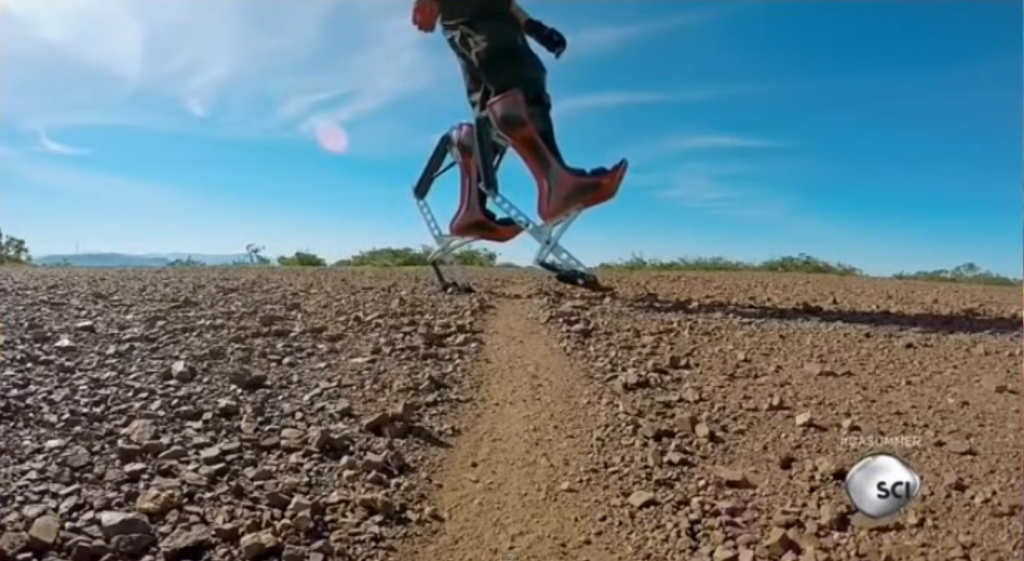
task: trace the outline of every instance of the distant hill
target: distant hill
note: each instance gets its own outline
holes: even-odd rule
[[[83,253],[67,255],[48,255],[32,259],[34,263],[40,265],[59,265],[64,264],[77,267],[163,267],[176,260],[184,260],[190,257],[194,260],[210,265],[227,265],[239,261],[244,261],[248,259],[246,254],[217,255],[178,253],[137,255],[114,253]]]
[[[185,260],[191,257],[194,261],[198,261],[210,265],[229,265],[241,261],[248,262],[249,257],[246,253],[232,254],[198,254],[182,253],[151,254],[144,254],[139,257],[146,258],[156,258],[165,259],[169,261],[180,260]]]

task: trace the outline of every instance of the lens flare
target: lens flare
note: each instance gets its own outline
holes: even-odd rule
[[[347,152],[349,145],[349,138],[346,132],[338,125],[331,123],[320,123],[315,128],[315,138],[320,147],[327,152],[334,154],[343,154]]]

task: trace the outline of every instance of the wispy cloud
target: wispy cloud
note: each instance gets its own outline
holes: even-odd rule
[[[689,210],[738,218],[777,218],[787,214],[788,207],[782,199],[768,196],[756,183],[756,167],[744,165],[711,165],[695,163],[678,166],[666,171],[634,178],[634,185],[648,188],[653,196]]]
[[[204,118],[208,116],[208,109],[199,98],[190,96],[185,98],[183,106],[187,112],[198,118]]]
[[[760,138],[729,135],[691,135],[672,139],[666,142],[661,148],[663,152],[679,152],[706,149],[743,149],[778,148],[786,146],[785,142]]]
[[[91,203],[105,203],[115,208],[122,208],[129,212],[144,210],[156,210],[175,212],[186,208],[188,203],[180,189],[147,180],[135,179],[93,170],[80,165],[58,164],[51,159],[46,159],[21,152],[5,151],[2,170],[5,175],[5,190],[13,191],[22,189],[47,192],[58,199],[80,199]]]
[[[706,133],[702,134],[682,134],[640,141],[623,149],[624,153],[635,154],[636,163],[642,166],[653,165],[661,165],[675,161],[681,154],[698,151],[730,154],[736,151],[756,152],[788,148],[793,145],[789,141],[741,134]]]
[[[5,83],[2,127],[57,132],[67,127],[120,127],[248,138],[301,134],[312,138],[319,125],[342,125],[352,136],[354,153],[371,144],[395,144],[367,138],[389,121],[407,135],[411,124],[431,127],[447,113],[465,109],[464,96],[456,62],[440,37],[416,33],[409,22],[407,1],[367,2],[327,0],[280,1],[276,0],[155,2],[151,0],[111,0],[99,3],[76,0],[3,0],[0,4],[0,22],[5,32],[0,58]],[[570,57],[604,53],[645,38],[712,19],[721,9],[694,10],[678,16],[624,24],[567,26],[572,44]],[[738,93],[735,88],[661,93],[609,92],[566,98],[555,104],[560,114],[637,104],[678,103]],[[422,111],[433,106],[446,111],[431,111],[427,118]]]
[[[53,130],[68,126],[107,125],[244,135],[313,131],[310,124],[321,121],[346,122],[364,119],[425,89],[436,77],[437,65],[451,62],[442,41],[416,33],[408,23],[408,5],[404,2],[366,2],[249,0],[241,2],[118,0],[96,3],[73,0],[4,0],[0,5],[0,24],[4,29],[4,46],[0,54],[3,69],[5,126]],[[316,104],[295,103],[318,93],[345,90],[347,95]]]
[[[720,88],[697,88],[673,92],[625,91],[600,92],[570,96],[555,102],[555,111],[560,115],[596,110],[621,108],[625,106],[682,103],[694,102],[734,95],[748,91],[746,87],[722,87]]]
[[[637,22],[607,24],[587,27],[571,30],[569,57],[599,54],[620,48],[626,44],[641,39],[648,38],[653,35],[708,21],[719,15],[722,10],[715,8],[710,9],[697,9],[677,16]]]
[[[66,144],[60,143],[50,138],[47,134],[45,130],[42,129],[38,131],[37,145],[35,146],[36,151],[49,154],[65,156],[76,156],[89,154],[91,151],[85,148],[71,146]]]

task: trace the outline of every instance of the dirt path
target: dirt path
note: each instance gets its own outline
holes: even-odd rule
[[[586,488],[577,484],[590,435],[586,406],[582,406],[581,378],[571,367],[566,357],[544,336],[539,323],[528,315],[532,307],[526,300],[500,301],[487,326],[481,363],[483,390],[476,407],[467,413],[463,433],[447,462],[436,499],[449,517],[437,541],[419,549],[413,557],[422,560],[474,561],[506,559],[501,553],[515,552],[518,560],[572,561],[609,561],[617,558],[599,545],[583,538],[589,535],[588,505],[593,499]],[[572,482],[569,491],[560,487],[566,482]]]

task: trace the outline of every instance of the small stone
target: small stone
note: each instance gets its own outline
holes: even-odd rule
[[[371,433],[379,434],[385,426],[391,423],[391,416],[387,413],[380,413],[364,420],[363,425],[364,430]]]
[[[91,454],[83,448],[80,447],[73,450],[69,455],[64,458],[65,465],[74,470],[80,470],[92,464],[93,460]]]
[[[110,553],[110,550],[106,543],[101,540],[93,540],[83,537],[76,537],[69,541],[65,548],[70,552],[71,561],[96,561],[102,559]]]
[[[634,491],[628,499],[628,503],[635,508],[639,509],[654,505],[658,502],[654,494],[646,491]]]
[[[388,516],[394,513],[396,509],[396,505],[389,499],[381,495],[370,494],[368,495],[362,495],[357,498],[356,503],[370,512],[374,514],[380,514]]]
[[[171,366],[171,376],[176,380],[180,382],[187,382],[192,381],[195,377],[195,371],[193,367],[182,360],[177,360]]]
[[[28,533],[31,548],[42,551],[51,549],[56,543],[61,533],[61,521],[55,516],[46,515],[38,518],[33,522]]]
[[[664,461],[670,466],[684,466],[689,464],[687,457],[683,453],[676,451],[672,451],[665,455]]]
[[[147,490],[140,495],[136,501],[135,506],[137,512],[149,515],[164,515],[179,507],[182,501],[181,492],[176,488],[152,488]]]
[[[305,548],[294,545],[286,545],[281,555],[282,561],[307,561],[307,554]]]
[[[970,442],[966,440],[953,440],[948,442],[947,441],[945,448],[950,452],[957,455],[974,455],[975,452]]]
[[[676,426],[678,434],[687,435],[694,435],[698,423],[695,417],[691,415],[680,415],[676,420]]]
[[[212,465],[220,462],[222,457],[222,451],[220,447],[216,446],[213,446],[200,451],[200,460],[207,465]]]
[[[795,423],[797,427],[806,427],[811,425],[812,421],[812,415],[808,412],[798,414],[795,418]]]
[[[125,435],[133,442],[139,445],[141,445],[156,438],[156,427],[153,421],[148,419],[138,419],[131,422],[124,431]]]
[[[316,524],[309,510],[297,514],[292,517],[291,522],[298,531],[304,533],[311,529]]]
[[[718,546],[714,551],[712,557],[713,561],[739,561],[739,554],[735,551],[724,546]]]
[[[813,376],[823,376],[821,377],[835,376],[836,372],[833,370],[820,363],[814,362],[804,364],[804,372]]]
[[[241,550],[242,557],[247,560],[254,560],[265,556],[279,546],[279,542],[275,536],[270,531],[264,531],[243,535],[239,542]]]
[[[785,529],[779,527],[775,527],[770,530],[768,535],[764,541],[763,545],[770,555],[774,558],[780,558],[788,553],[796,550],[797,545],[787,534]]]
[[[249,391],[254,391],[263,388],[267,385],[268,379],[266,374],[256,373],[243,367],[236,367],[236,369],[228,373],[228,378],[230,383],[241,389]]]
[[[82,321],[74,324],[74,330],[79,332],[92,333],[96,333],[96,327],[94,321]]]
[[[395,421],[399,421],[407,423],[412,422],[416,412],[416,409],[413,403],[407,401],[403,401],[391,409],[389,413],[390,420]]]
[[[6,558],[16,558],[22,552],[28,549],[30,545],[30,538],[26,532],[16,531],[5,531],[0,537],[0,553]]]
[[[291,499],[286,510],[286,516],[293,516],[300,513],[311,511],[313,506],[311,502],[307,498],[300,495],[297,495]]]
[[[152,534],[154,530],[146,517],[140,514],[124,512],[107,511],[100,513],[100,524],[103,535],[109,539],[118,536],[133,534]]]
[[[718,477],[722,480],[726,487],[732,488],[743,489],[752,488],[756,486],[752,482],[746,473],[741,470],[733,469],[722,469],[718,471]]]
[[[168,449],[158,455],[157,460],[160,461],[175,461],[186,458],[189,456],[188,450],[180,446],[176,446]]]
[[[137,480],[149,470],[147,464],[139,462],[135,462],[127,464],[123,468],[123,473],[130,479]]]
[[[167,443],[160,440],[152,440],[145,443],[141,446],[142,453],[152,456],[157,456],[163,453],[167,448]]]
[[[155,536],[148,534],[126,534],[116,536],[111,539],[111,544],[115,550],[128,556],[139,556],[157,542]]]
[[[219,399],[216,406],[218,414],[224,417],[231,417],[239,414],[241,410],[240,405],[235,401],[228,399]]]
[[[968,487],[962,479],[955,473],[950,472],[943,475],[943,487],[956,492],[962,492],[966,491]]]
[[[291,502],[290,497],[278,491],[272,491],[265,494],[265,500],[270,507],[275,509],[282,510],[287,509]]]
[[[201,553],[212,545],[213,537],[209,529],[205,526],[197,526],[190,529],[179,528],[161,542],[160,546],[164,553],[164,561],[179,561],[199,557]]]

